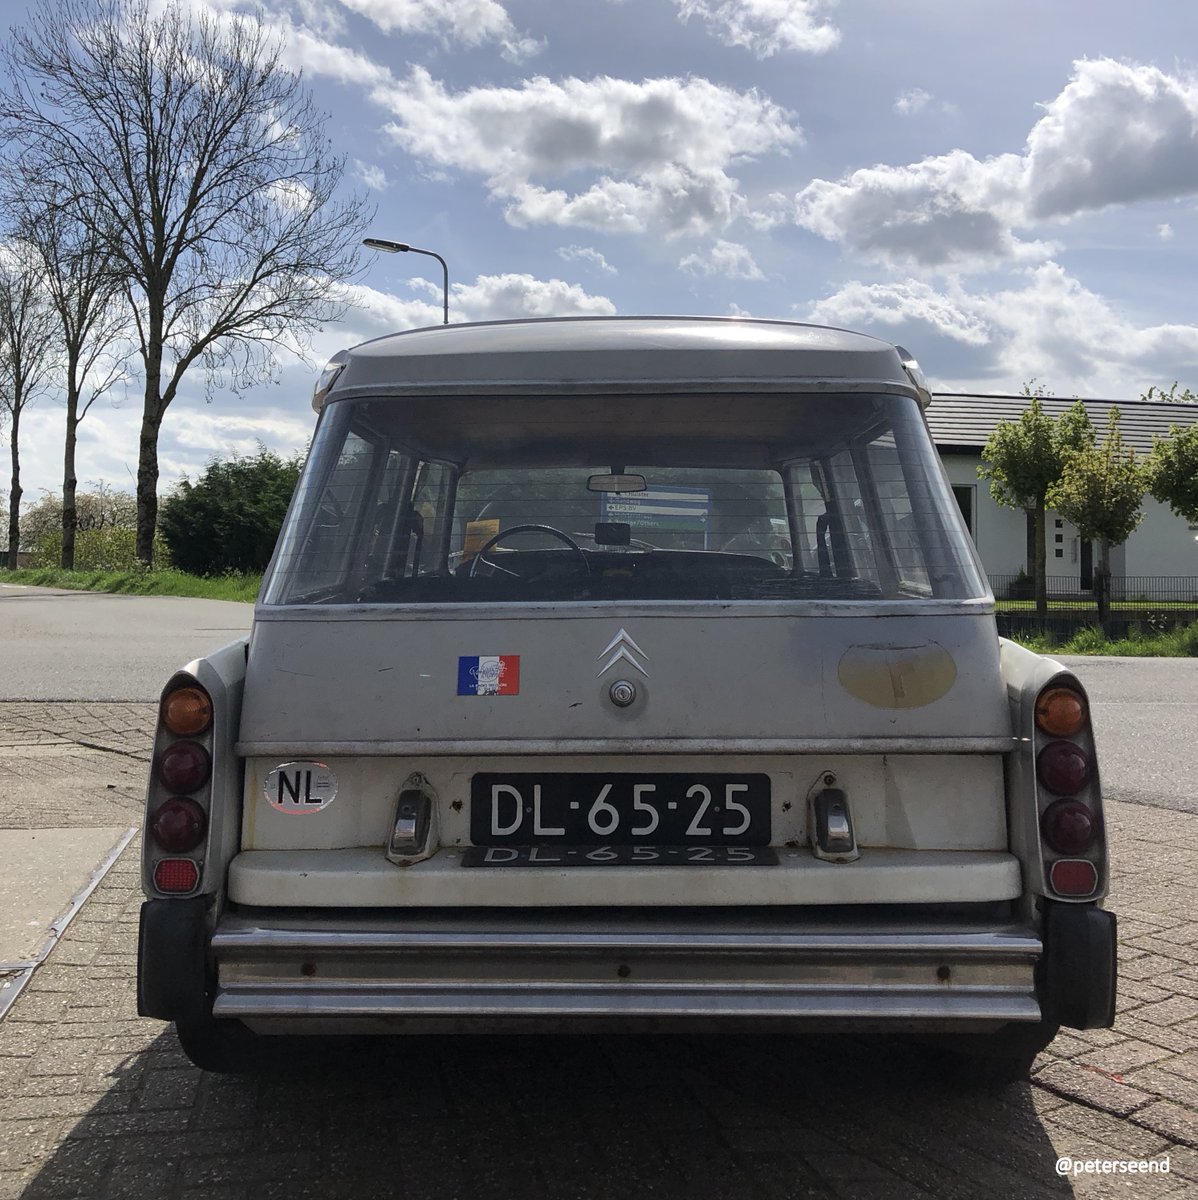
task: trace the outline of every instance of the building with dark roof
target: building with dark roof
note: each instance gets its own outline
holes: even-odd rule
[[[936,393],[927,412],[928,424],[986,570],[993,579],[1017,575],[1021,569],[1031,573],[1031,521],[1022,511],[999,506],[990,495],[989,485],[977,475],[982,450],[998,422],[1018,420],[1030,401],[1024,396]],[[1198,526],[1190,526],[1150,496],[1144,499],[1144,520],[1123,546],[1111,549],[1112,579],[1130,581],[1147,577],[1198,576]],[[1198,424],[1198,404],[1083,399],[1099,438],[1104,433],[1110,408],[1119,407],[1122,437],[1139,455],[1151,452],[1154,437],[1167,437],[1172,426],[1187,428]],[[1064,593],[1089,590],[1097,551],[1051,509],[1047,516],[1047,572],[1052,592]],[[1040,400],[1047,414],[1056,418],[1075,402],[1075,398],[1047,397]]]

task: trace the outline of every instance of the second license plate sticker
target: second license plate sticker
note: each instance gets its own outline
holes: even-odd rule
[[[699,774],[479,773],[471,782],[471,839],[475,846],[768,846],[771,834],[770,782],[768,774]]]
[[[774,866],[778,863],[776,851],[771,847],[725,846],[588,846],[476,846],[464,851],[461,862],[464,867],[583,867],[606,866]]]

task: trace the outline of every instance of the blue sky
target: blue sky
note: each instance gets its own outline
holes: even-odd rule
[[[1012,392],[1033,378],[1056,394],[1128,399],[1175,380],[1198,387],[1198,7],[1164,0],[903,0],[264,0],[260,6],[329,117],[329,133],[348,161],[347,185],[368,192],[378,211],[369,233],[436,250],[449,261],[451,321],[596,313],[737,314],[835,324],[877,334],[911,348],[938,390]],[[277,380],[236,397],[207,389],[197,372],[167,415],[160,444],[163,487],[219,454],[302,448],[311,430],[310,385],[322,361],[336,349],[391,330],[440,322],[440,268],[415,255],[367,256],[346,317],[317,336],[308,361],[280,360]],[[140,402],[134,384],[126,398],[100,402],[80,427],[80,480],[133,489]],[[28,413],[23,457],[28,498],[60,483],[61,410],[50,397]],[[249,7],[238,0],[188,0],[226,20]]]

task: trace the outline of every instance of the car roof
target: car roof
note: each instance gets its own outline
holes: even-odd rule
[[[444,325],[401,332],[366,342],[336,357],[345,364],[333,385],[337,397],[448,394],[602,393],[606,390],[705,393],[730,390],[899,392],[926,401],[903,365],[905,353],[885,341],[849,331],[794,322],[740,318],[646,316],[638,317],[575,317]],[[319,409],[324,397],[318,396],[313,405]]]

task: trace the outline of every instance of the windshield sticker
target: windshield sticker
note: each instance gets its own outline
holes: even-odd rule
[[[274,808],[287,814],[300,814],[320,812],[334,801],[337,791],[337,780],[335,775],[325,764],[311,761],[301,761],[283,764],[272,769],[267,775],[264,788],[265,799]]]
[[[495,656],[461,656],[458,660],[458,695],[477,696],[502,695],[516,695],[519,691],[519,655],[499,655]]]

